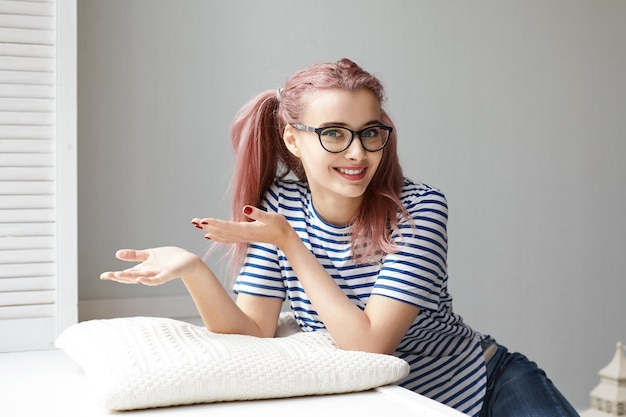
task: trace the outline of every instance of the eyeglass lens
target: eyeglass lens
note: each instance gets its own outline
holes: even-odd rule
[[[345,150],[349,145],[352,138],[352,132],[347,129],[339,127],[331,127],[321,131],[319,135],[321,141],[324,148],[331,152],[339,152]],[[389,131],[380,127],[375,126],[362,130],[358,135],[364,149],[368,151],[379,151],[386,143],[389,136]]]

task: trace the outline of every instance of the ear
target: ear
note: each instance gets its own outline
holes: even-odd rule
[[[296,130],[292,126],[288,124],[285,128],[283,134],[283,140],[287,148],[295,157],[299,158],[300,156],[299,142],[296,136]]]

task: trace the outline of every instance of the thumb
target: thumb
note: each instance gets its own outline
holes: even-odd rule
[[[249,218],[253,220],[262,220],[265,213],[264,211],[250,205],[245,205],[242,210],[244,215]]]

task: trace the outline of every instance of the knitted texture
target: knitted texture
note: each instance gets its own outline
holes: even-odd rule
[[[388,355],[340,350],[327,332],[298,332],[291,317],[282,314],[278,334],[283,337],[269,338],[211,333],[202,327],[171,319],[148,317],[138,317],[88,321],[71,326],[57,338],[56,345],[82,367],[95,395],[106,409],[125,410],[210,402],[272,398],[360,391],[392,383],[406,376],[409,370],[408,364],[401,359]]]

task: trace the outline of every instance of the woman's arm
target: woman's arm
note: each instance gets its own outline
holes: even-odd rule
[[[275,333],[282,300],[263,297],[253,297],[242,302],[243,310],[234,302],[210,268],[196,255],[178,247],[163,247],[144,250],[135,250],[127,249],[118,251],[115,256],[122,260],[139,263],[127,270],[106,272],[101,275],[101,279],[130,284],[142,284],[152,286],[160,285],[180,277],[191,295],[203,321],[208,330],[219,333],[243,334],[264,337],[273,337]]]
[[[285,254],[309,298],[327,328],[341,349],[365,351],[390,354],[394,352],[419,312],[419,307],[387,297],[375,295],[371,295],[364,311],[350,301],[315,257],[302,242],[294,231],[280,247]]]
[[[239,223],[214,219],[196,219],[208,233],[207,236],[216,241],[225,243],[246,242],[263,242],[275,245],[283,251],[297,275],[304,289],[323,322],[339,346],[344,349],[384,353],[393,353],[419,312],[419,307],[383,296],[372,295],[363,311],[351,302],[316,258],[303,243],[297,234],[283,216],[246,206],[246,215],[256,221]]]

